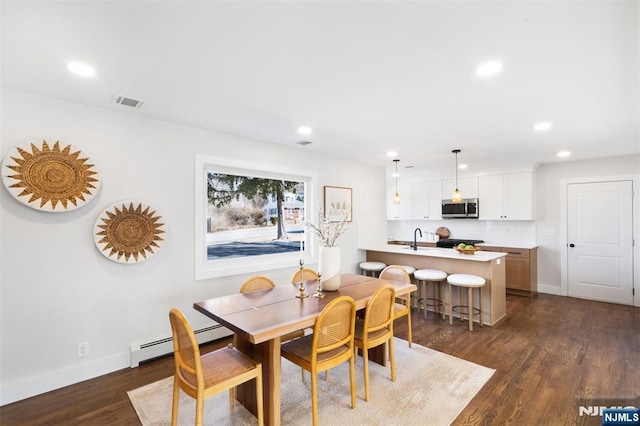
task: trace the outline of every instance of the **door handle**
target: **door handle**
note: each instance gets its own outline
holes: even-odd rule
[[[575,244],[572,243],[568,245],[573,248],[574,246],[575,248]]]

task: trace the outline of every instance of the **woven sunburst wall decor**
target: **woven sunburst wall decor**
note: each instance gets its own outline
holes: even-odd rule
[[[166,230],[164,224],[159,221],[163,218],[149,206],[140,201],[126,200],[114,204],[102,212],[95,223],[94,232],[94,240],[97,247],[102,254],[111,260],[121,263],[136,263],[144,261],[159,251],[164,243]]]
[[[4,185],[15,198],[24,204],[35,209],[50,212],[63,212],[73,210],[83,206],[93,199],[100,187],[100,176],[89,159],[87,155],[74,146],[56,141],[52,147],[44,140],[40,143],[31,142],[14,148],[4,159],[2,165],[2,177]]]

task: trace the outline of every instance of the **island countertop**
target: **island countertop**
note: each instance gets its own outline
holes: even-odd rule
[[[416,256],[425,256],[452,259],[465,260],[479,262],[489,262],[493,260],[505,257],[507,253],[484,251],[480,250],[471,255],[459,253],[453,249],[447,248],[418,247],[418,250],[413,250],[410,246],[389,244],[382,244],[378,245],[372,245],[360,246],[357,248],[364,250],[398,254]]]

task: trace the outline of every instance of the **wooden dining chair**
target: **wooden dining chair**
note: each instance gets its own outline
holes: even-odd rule
[[[258,275],[248,278],[242,285],[239,292],[242,293],[248,293],[261,290],[270,289],[276,287],[275,282],[266,276]],[[304,330],[298,330],[289,333],[281,337],[281,341],[284,342],[304,336]]]
[[[291,284],[296,285],[300,283],[300,277],[302,274],[302,280],[305,281],[318,280],[319,276],[318,272],[310,268],[303,268],[301,273],[300,269],[294,273],[291,279]],[[325,370],[325,380],[329,380],[329,370]],[[305,382],[304,369],[303,371],[302,378]]]
[[[257,275],[249,278],[244,282],[240,288],[239,293],[246,293],[260,290],[269,289],[276,287],[275,281],[266,276],[261,275]]]
[[[169,315],[173,338],[175,369],[173,391],[172,414],[171,425],[176,426],[178,421],[178,407],[180,389],[196,400],[196,426],[203,425],[203,418],[204,400],[224,390],[229,390],[229,397],[230,407],[234,402],[234,388],[238,385],[255,379],[257,404],[257,416],[259,425],[263,425],[262,365],[230,346],[206,354],[201,356],[196,337],[189,323],[180,310],[172,308]]]
[[[412,347],[412,334],[411,315],[410,292],[405,295],[396,297],[396,302],[394,305],[394,319],[396,320],[404,316],[407,316],[408,330],[408,346]],[[383,270],[380,274],[379,278],[385,280],[402,283],[411,283],[410,277],[404,268],[399,265],[389,265],[383,269]]]
[[[302,281],[309,281],[318,279],[318,273],[314,270],[310,268],[303,268],[302,271]],[[291,283],[294,284],[298,284],[301,280],[301,271],[297,270],[293,275],[291,279]]]
[[[392,382],[396,380],[393,341],[393,328],[395,291],[394,287],[390,285],[385,285],[377,290],[373,295],[368,302],[365,310],[364,319],[356,319],[356,324],[354,341],[355,349],[361,349],[363,359],[364,369],[365,401],[368,401],[370,396],[369,383],[368,349],[382,345],[388,342],[388,353],[390,362],[391,378]]]
[[[315,321],[313,334],[289,342],[282,345],[281,352],[283,357],[311,373],[312,418],[314,426],[318,424],[318,394],[317,376],[319,372],[328,370],[348,361],[349,367],[351,394],[351,407],[356,408],[355,367],[354,340],[356,306],[353,298],[346,296],[339,296],[326,305]]]

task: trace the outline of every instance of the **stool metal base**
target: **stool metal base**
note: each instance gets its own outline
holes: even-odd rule
[[[449,324],[453,326],[453,315],[454,311],[458,313],[461,321],[463,320],[463,315],[466,314],[468,318],[468,327],[469,331],[473,331],[473,316],[478,315],[480,327],[483,327],[482,318],[482,287],[455,285],[449,283],[449,301],[450,305],[449,318]],[[456,287],[460,289],[460,301],[462,304],[463,289],[467,289],[468,293],[467,301],[467,305],[453,305],[453,287]],[[479,293],[479,308],[473,307],[473,289],[478,287]]]
[[[465,305],[455,305],[452,307],[452,311],[459,314],[459,317],[460,321],[464,321],[463,317],[465,314],[468,318],[469,312],[469,307]],[[472,307],[473,312],[472,315],[474,316],[482,314],[479,308]],[[479,322],[480,324],[480,320],[479,318]]]
[[[439,281],[417,280],[419,284],[419,292],[422,294],[424,290],[424,297],[420,297],[417,301],[417,309],[423,309],[423,317],[426,321],[428,317],[428,307],[432,307],[434,314],[441,314],[442,320],[446,320],[446,311],[444,301],[445,296],[444,291],[444,281]],[[434,290],[435,294],[440,296],[440,298],[427,298],[427,284],[431,283],[437,286]],[[438,307],[440,307],[440,312],[436,312]]]

